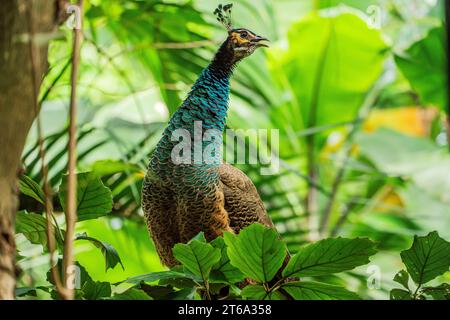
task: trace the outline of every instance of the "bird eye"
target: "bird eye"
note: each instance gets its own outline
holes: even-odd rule
[[[248,33],[246,32],[241,32],[240,35],[240,37],[245,39],[246,38],[248,37]]]

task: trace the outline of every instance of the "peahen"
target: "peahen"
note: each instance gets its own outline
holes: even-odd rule
[[[157,146],[151,157],[142,190],[142,206],[149,230],[162,263],[170,267],[178,263],[172,255],[172,248],[176,243],[189,241],[202,230],[209,241],[227,231],[237,233],[243,228],[253,223],[260,223],[270,227],[274,227],[253,183],[243,172],[221,160],[210,163],[200,163],[193,161],[189,163],[173,163],[172,152],[179,141],[174,141],[173,134],[180,129],[190,134],[190,138],[194,143],[194,122],[201,121],[203,134],[206,130],[216,130],[221,136],[225,126],[230,88],[230,78],[238,62],[254,53],[257,48],[266,47],[266,39],[247,29],[242,28],[234,29],[231,24],[231,5],[221,6],[214,12],[227,29],[229,35],[218,50],[213,60],[203,71],[179,109],[174,113]],[[205,142],[201,145],[206,148]]]

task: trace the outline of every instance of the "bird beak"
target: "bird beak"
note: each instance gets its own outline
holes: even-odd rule
[[[251,42],[257,43],[256,44],[256,46],[259,47],[270,47],[265,43],[260,42],[263,41],[270,41],[267,38],[259,36],[257,36],[252,39],[251,38]]]

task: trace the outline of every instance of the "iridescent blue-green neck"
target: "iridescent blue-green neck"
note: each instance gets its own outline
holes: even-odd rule
[[[163,174],[169,173],[168,168],[172,167],[171,158],[171,153],[174,148],[179,142],[177,139],[173,139],[173,133],[179,129],[183,129],[189,132],[192,140],[194,139],[194,131],[195,123],[201,122],[202,133],[211,128],[220,133],[224,131],[227,113],[230,87],[230,78],[232,74],[235,63],[232,50],[226,41],[220,48],[216,54],[212,62],[204,69],[192,88],[187,97],[179,108],[173,115],[158,144],[151,160],[150,165],[154,171]]]
[[[204,129],[215,129],[223,131],[225,126],[225,121],[227,113],[230,87],[230,80],[235,64],[232,53],[229,48],[226,41],[219,49],[211,63],[204,69],[192,88],[184,102],[173,116],[169,124],[170,130],[181,128],[191,129],[194,121],[202,121]]]

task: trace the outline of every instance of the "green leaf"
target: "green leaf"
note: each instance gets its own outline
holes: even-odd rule
[[[349,239],[340,237],[325,239],[302,247],[291,259],[283,272],[283,277],[288,277],[299,276],[297,277],[327,275],[349,270],[361,265],[368,264],[370,256],[376,253],[375,244],[368,239],[364,238]]]
[[[97,176],[102,177],[106,175],[111,175],[116,173],[120,173],[128,171],[129,172],[140,172],[140,169],[138,165],[118,160],[99,160],[92,164],[91,169]]]
[[[75,299],[82,299],[84,295],[83,291],[81,289],[86,285],[87,291],[94,296],[95,290],[93,287],[93,284],[87,284],[89,282],[94,282],[89,274],[84,267],[77,261],[73,264],[76,266],[75,271],[74,283],[73,283],[75,290]],[[57,269],[59,273],[61,279],[63,278],[62,271],[62,259],[59,259],[57,263]],[[54,284],[53,278],[51,269],[46,273],[46,280],[51,283]],[[53,290],[50,292],[52,299],[58,300],[60,297],[56,290]]]
[[[28,296],[37,297],[37,290],[41,290],[48,293],[52,290],[53,286],[51,285],[47,286],[27,287],[20,287],[15,289],[15,296],[18,297]]]
[[[395,56],[395,60],[397,65],[403,74],[409,81],[412,87],[419,95],[423,104],[432,104],[444,109],[446,105],[446,76],[445,39],[444,27],[440,26],[431,30],[427,36],[415,43],[402,55]]]
[[[282,284],[282,288],[288,293],[296,300],[360,300],[360,297],[356,294],[342,287],[334,285],[316,282],[311,282],[303,281],[301,282],[290,282],[283,285]]]
[[[187,244],[176,244],[173,249],[174,256],[187,270],[191,272],[195,275],[200,277],[203,281],[207,281],[212,268],[221,258],[220,250],[215,248],[211,245],[202,241],[196,240],[192,240]]]
[[[223,238],[222,237],[218,237],[212,241],[211,245],[216,248],[221,250],[221,257],[219,261],[214,265],[211,275],[214,278],[223,278],[230,283],[236,283],[244,279],[245,277],[241,271],[232,265],[228,256],[227,251],[227,247]]]
[[[450,262],[450,243],[439,237],[438,233],[434,231],[423,237],[414,236],[413,246],[409,249],[401,252],[401,257],[403,262],[406,266],[408,272],[415,283],[419,286],[426,283],[449,270]]]
[[[287,102],[274,110],[281,121],[279,127],[294,126],[294,131],[323,124],[330,124],[353,120],[366,94],[381,74],[387,50],[380,31],[369,27],[366,22],[356,14],[344,12],[340,14],[326,16],[311,14],[290,28],[288,35],[288,48],[280,50],[272,49],[269,52],[271,72],[277,82],[280,89],[290,95],[289,99],[282,99],[279,103]]]
[[[195,295],[197,291],[195,287],[191,288],[187,288],[179,290],[168,296],[169,299],[172,300],[193,300],[195,299]]]
[[[175,281],[179,279],[185,279],[190,278],[184,273],[170,270],[168,271],[155,272],[151,273],[137,276],[128,278],[122,282],[137,284],[138,284],[142,282],[154,282],[160,280],[173,280]]]
[[[427,287],[422,289],[422,293],[423,293],[430,296],[435,300],[450,300],[450,284],[446,283],[444,283],[440,285],[435,287]]]
[[[266,283],[272,280],[282,265],[286,255],[286,247],[284,243],[279,240],[277,232],[273,229],[267,228],[260,224],[254,224],[245,228],[236,236],[230,233],[224,233],[224,239],[227,246],[227,253],[232,265],[238,268],[245,275],[260,282]]]
[[[244,299],[251,300],[286,300],[286,297],[282,296],[284,295],[278,291],[270,292],[271,293],[266,292],[263,286],[261,285],[248,285],[242,290],[241,295]]]
[[[204,235],[204,232],[199,232],[196,236],[191,239],[191,241],[195,240],[199,240],[198,241],[203,243],[207,243],[206,239]]]
[[[411,293],[402,289],[392,289],[390,293],[390,300],[412,300]]]
[[[42,204],[45,204],[45,195],[39,184],[26,175],[22,175],[19,181],[19,185],[20,191],[24,194],[33,198]]]
[[[47,245],[47,223],[46,218],[41,215],[33,213],[28,213],[25,211],[19,211],[16,216],[16,233],[22,233],[32,244],[41,244],[45,249]]]
[[[103,216],[111,212],[113,203],[111,191],[104,185],[98,176],[91,172],[77,173],[77,205],[78,221],[93,219]],[[67,175],[64,175],[59,190],[59,195],[62,206],[65,210],[66,206],[67,190]]]
[[[95,245],[96,247],[100,249],[105,259],[105,270],[106,272],[109,268],[113,269],[119,263],[124,271],[124,267],[118,253],[117,252],[114,247],[107,243],[88,236],[86,233],[82,233],[84,234],[80,234],[76,235],[75,240],[85,240],[89,241]]]
[[[76,267],[74,281],[75,279],[74,287],[75,285],[75,299],[80,299],[95,300],[111,296],[111,284],[108,282],[98,282],[93,280],[90,276],[86,270],[80,263],[76,261],[75,264]],[[62,261],[63,260],[59,259],[57,264],[59,273],[62,279]],[[52,278],[51,269],[47,273],[47,281],[53,283]],[[59,299],[57,292],[53,290],[51,293],[52,299]]]
[[[395,276],[393,280],[398,283],[402,285],[405,289],[409,290],[409,286],[408,281],[409,283],[409,277],[408,273],[404,270],[400,270]]]
[[[96,282],[91,280],[87,280],[84,284],[82,288],[83,296],[84,299],[91,300],[98,300],[102,298],[110,297],[111,295],[111,284],[108,282]]]
[[[144,292],[153,299],[156,300],[169,300],[169,296],[174,293],[176,292],[176,291],[173,286],[169,285],[150,285],[143,282],[136,287]],[[189,288],[196,288],[195,283]]]
[[[173,286],[169,285],[157,285],[159,286],[152,285],[148,285],[142,282],[139,286],[141,290],[142,290],[154,300],[193,300],[197,290],[196,284],[194,283],[188,287],[184,288],[184,287],[180,290],[176,290]]]
[[[152,300],[152,298],[144,292],[141,290],[135,288],[131,288],[121,293],[113,295],[111,299],[114,300]]]
[[[37,297],[37,291],[36,293],[37,288],[33,287],[21,287],[15,289],[15,296],[17,297],[28,296]]]

